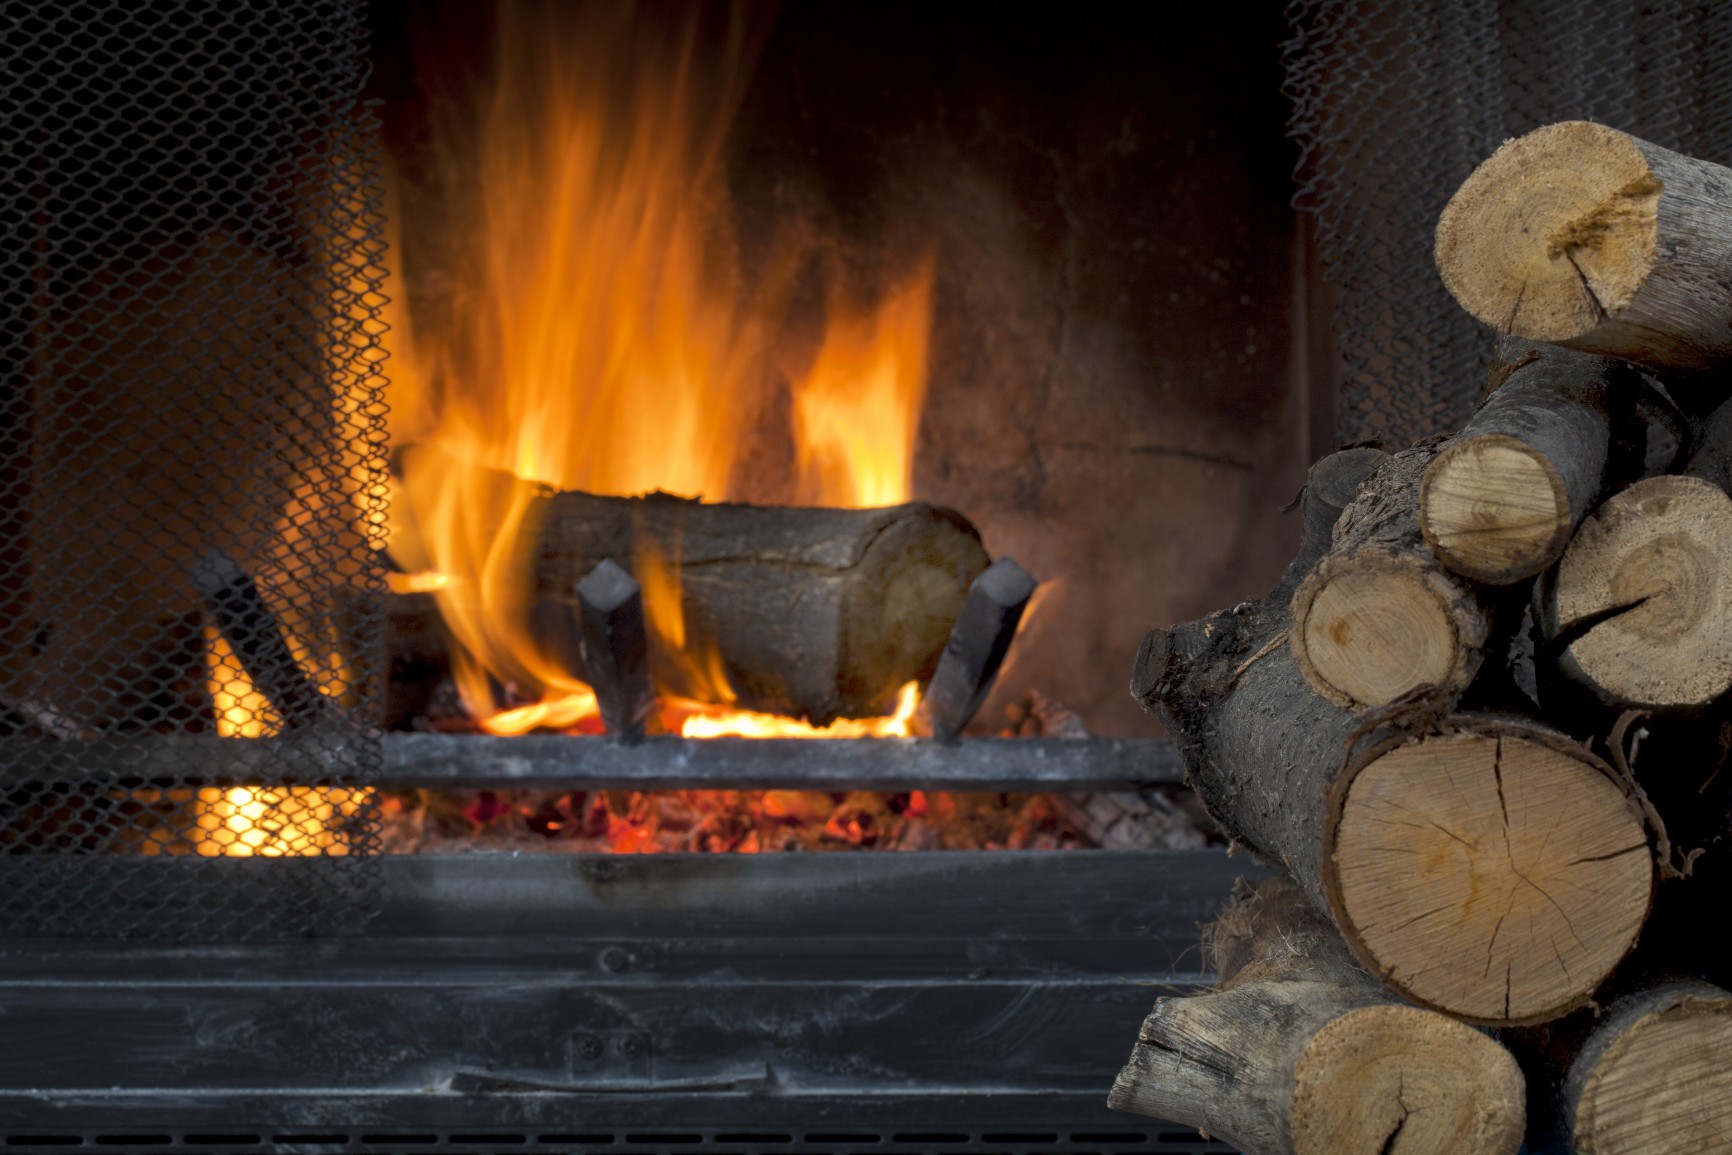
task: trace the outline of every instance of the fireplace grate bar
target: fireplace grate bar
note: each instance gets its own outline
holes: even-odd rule
[[[682,789],[767,788],[996,791],[1046,788],[1085,791],[1121,790],[1184,782],[1182,763],[1167,739],[976,738],[950,742],[921,739],[812,740],[651,738],[631,746],[597,738],[511,737],[429,734],[390,734],[384,738],[384,765],[377,781],[387,788],[485,787]]]

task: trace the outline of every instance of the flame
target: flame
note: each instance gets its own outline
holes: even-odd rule
[[[387,586],[393,593],[406,594],[433,592],[449,587],[452,581],[451,575],[436,571],[423,571],[416,573],[392,573],[387,575]]]
[[[927,380],[927,353],[934,269],[929,259],[909,285],[889,298],[874,314],[833,305],[831,323],[810,374],[794,394],[797,440],[797,464],[801,472],[802,498],[811,504],[860,508],[903,503],[910,498],[914,442]]]
[[[696,712],[685,718],[679,729],[681,736],[689,738],[735,737],[824,739],[906,737],[911,735],[910,722],[918,702],[919,682],[910,681],[901,688],[896,712],[888,717],[865,719],[837,719],[825,727],[815,727],[803,721],[782,716],[735,710]]]
[[[698,27],[714,9],[499,5],[493,78],[471,106],[437,128],[428,202],[442,205],[443,235],[424,240],[457,292],[431,297],[421,318],[397,308],[391,317],[393,443],[402,447],[388,544],[394,559],[407,574],[438,574],[428,584],[455,641],[454,676],[468,710],[495,733],[574,725],[594,711],[594,695],[538,643],[529,624],[531,553],[538,537],[537,499],[546,487],[630,496],[658,489],[716,500],[736,496],[750,427],[771,406],[771,357],[784,330],[791,287],[810,258],[809,246],[784,238],[747,284],[737,259],[721,156],[750,72],[753,36],[741,8],[730,9],[720,37]],[[811,503],[856,506],[906,501],[919,410],[924,394],[934,261],[924,258],[906,283],[874,306],[831,292],[826,329],[808,374],[790,384],[800,499]],[[735,699],[718,654],[689,653],[679,597],[679,558],[634,557],[654,644],[681,657],[694,676],[680,689],[723,707]],[[535,705],[499,711],[502,685]]]

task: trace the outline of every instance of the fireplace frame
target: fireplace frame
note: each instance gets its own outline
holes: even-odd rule
[[[222,944],[68,941],[9,942],[0,949],[0,1007],[9,1043],[0,1059],[0,1140],[10,1148],[115,1147],[208,1151],[587,1150],[963,1151],[1106,1150],[1201,1153],[1227,1150],[1171,1126],[1108,1113],[1104,1095],[1152,999],[1208,984],[1196,930],[1221,904],[1242,867],[1217,850],[601,856],[477,854],[383,858],[383,912],[365,931],[338,938]],[[270,868],[292,873],[300,863],[279,858]]]

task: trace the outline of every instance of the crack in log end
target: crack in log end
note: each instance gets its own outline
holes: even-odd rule
[[[1506,851],[1510,853],[1513,867],[1513,852],[1509,847],[1510,825],[1502,773],[1503,739],[1499,737],[1494,740],[1494,778],[1503,821]]]
[[[1169,1043],[1161,1040],[1143,1040],[1142,1046],[1171,1056],[1175,1065],[1189,1064],[1210,1072],[1219,1078],[1224,1085],[1230,1086],[1237,1081],[1236,1070],[1217,1061],[1210,1061],[1207,1053],[1193,1050],[1182,1045]]]
[[[1582,864],[1610,861],[1633,853],[1644,852],[1648,849],[1648,844],[1644,842],[1623,849],[1598,855],[1587,856],[1573,860],[1565,865],[1572,866]]]
[[[1509,315],[1502,329],[1503,332],[1510,333],[1516,332],[1516,321],[1529,283],[1524,281],[1519,289],[1511,306]],[[1488,393],[1494,390],[1494,385],[1492,389],[1488,389]]]
[[[1568,650],[1598,626],[1641,607],[1655,596],[1650,594],[1630,602],[1605,608],[1583,616],[1562,627],[1556,635],[1545,643],[1545,660],[1552,661]]]
[[[1398,1141],[1412,1112],[1407,1107],[1404,1101],[1405,1082],[1404,1075],[1398,1075],[1398,1087],[1396,1097],[1397,1104],[1402,1111],[1392,1130],[1385,1139],[1379,1149],[1379,1155],[1393,1155]]]
[[[1574,254],[1567,251],[1564,255],[1577,275],[1581,286],[1594,308],[1597,321],[1603,322],[1609,315],[1585,274],[1575,259]]]

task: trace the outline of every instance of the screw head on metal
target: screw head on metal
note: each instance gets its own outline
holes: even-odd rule
[[[619,1040],[617,1046],[620,1053],[627,1058],[635,1058],[642,1054],[644,1047],[643,1039],[635,1035],[627,1035]]]
[[[577,1050],[580,1057],[585,1060],[593,1061],[602,1057],[604,1050],[603,1042],[598,1037],[585,1035],[577,1042]]]
[[[630,964],[630,957],[627,951],[620,947],[615,946],[607,948],[601,952],[599,959],[600,964],[604,969],[614,972],[622,971],[628,968]]]

